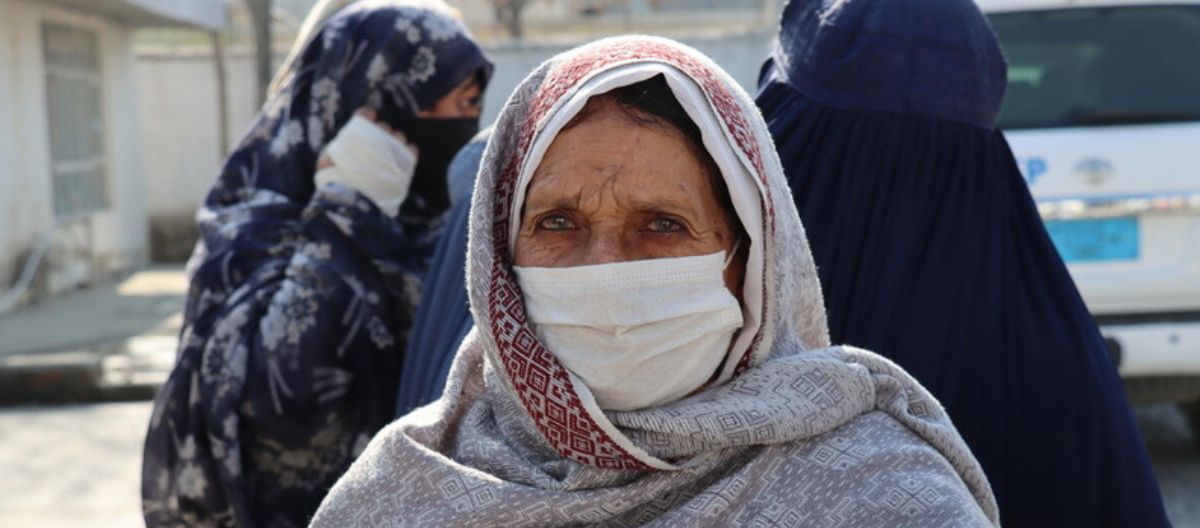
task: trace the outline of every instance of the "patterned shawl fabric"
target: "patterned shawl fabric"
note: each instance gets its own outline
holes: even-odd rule
[[[900,368],[873,353],[829,345],[820,288],[806,239],[766,128],[748,96],[712,62],[695,51],[670,41],[645,36],[603,40],[557,56],[533,72],[518,88],[503,111],[484,157],[475,193],[470,226],[468,284],[476,326],[460,348],[442,398],[383,429],[331,491],[314,517],[313,526],[678,526],[988,526],[996,524],[996,507],[985,477],[938,403]],[[750,346],[734,358],[737,366],[732,379],[692,397],[664,406],[629,412],[602,412],[540,340],[528,322],[509,256],[509,220],[518,174],[536,133],[588,79],[635,63],[685,75],[718,118],[721,130],[706,130],[706,144],[720,140],[731,146],[761,195],[763,224],[755,226],[763,243],[762,280],[762,323]]]
[[[415,115],[469,77],[487,81],[492,66],[461,24],[433,3],[368,0],[342,10],[316,32],[283,78],[283,89],[268,102],[223,169],[198,216],[202,237],[189,265],[191,282],[177,362],[156,400],[144,450],[142,491],[144,516],[149,526],[305,526],[326,492],[376,431],[391,421],[405,341],[443,209],[434,195],[445,195],[445,180],[416,182],[398,217],[386,216],[366,195],[334,183],[315,189],[313,180],[318,154],[358,107],[373,106],[384,121],[413,138],[423,133]]]

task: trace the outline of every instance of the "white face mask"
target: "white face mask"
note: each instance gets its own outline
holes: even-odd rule
[[[721,366],[729,350],[732,336],[743,325],[742,308],[724,284],[724,270],[735,251],[725,260],[723,252],[700,256],[644,260],[562,268],[514,267],[524,295],[528,316],[538,335],[568,370],[583,380],[602,410],[634,410],[677,401],[704,385]]]
[[[387,215],[395,216],[409,191],[418,157],[406,143],[390,134],[376,123],[356,114],[340,129],[336,137],[325,148],[324,153],[329,156],[334,165],[320,170],[314,175],[317,187],[329,182],[337,182],[354,188],[368,197]]]

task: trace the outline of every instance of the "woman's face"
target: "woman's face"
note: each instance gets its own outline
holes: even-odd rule
[[[481,110],[482,89],[474,76],[470,76],[456,87],[436,101],[429,109],[418,111],[417,116],[421,118],[479,118]]]
[[[568,267],[636,260],[703,255],[734,249],[734,220],[721,204],[708,166],[697,156],[682,133],[663,126],[633,123],[611,99],[589,101],[588,116],[556,137],[530,180],[515,249],[515,265],[531,267]],[[726,271],[726,284],[739,299],[744,264],[739,257]]]

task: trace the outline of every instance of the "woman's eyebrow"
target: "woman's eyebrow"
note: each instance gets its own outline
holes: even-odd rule
[[[551,198],[546,198],[528,197],[524,205],[525,214],[550,210],[563,209],[578,209],[581,198],[581,194],[577,192],[574,196],[568,196],[558,195]]]
[[[687,202],[676,197],[652,197],[638,196],[629,200],[625,205],[631,209],[639,211],[645,211],[662,212],[682,216],[695,216],[699,209],[693,204]]]

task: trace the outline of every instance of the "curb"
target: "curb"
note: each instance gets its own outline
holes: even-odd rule
[[[82,401],[96,401],[151,397],[166,380],[173,363],[177,339],[172,336],[150,335],[114,341],[98,345],[55,351],[41,351],[13,354],[0,358],[0,404]]]

